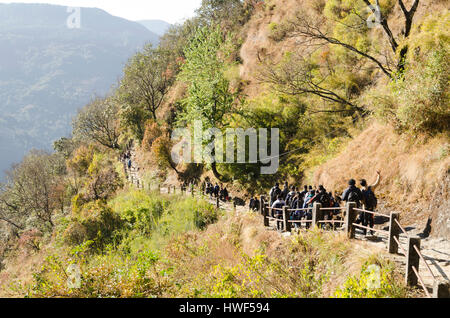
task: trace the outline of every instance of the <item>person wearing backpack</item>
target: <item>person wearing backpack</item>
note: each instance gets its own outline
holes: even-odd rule
[[[282,197],[282,199],[286,201],[287,196],[289,192],[289,188],[287,180],[284,184],[284,187],[281,193]]]
[[[295,190],[295,186],[291,186],[290,190],[291,190],[287,195],[285,200],[287,205],[290,206],[291,206],[292,201],[296,193]]]
[[[270,207],[277,199],[278,195],[281,195],[281,190],[278,183],[276,183],[274,187],[271,189],[269,194],[270,200]]]
[[[374,190],[379,184],[381,180],[381,175],[379,171],[377,171],[377,178],[376,182],[369,186],[365,179],[360,180],[361,189],[363,200],[363,209],[369,211],[375,211],[377,204],[377,199]],[[374,227],[374,215],[371,213],[364,213],[363,225],[372,228]],[[374,235],[374,231],[372,229],[369,234]],[[364,235],[368,232],[364,229]]]
[[[272,214],[274,218],[278,219],[277,222],[277,230],[281,230],[283,225],[283,221],[282,220],[283,216],[283,212],[282,210],[283,208],[286,204],[282,197],[281,193],[280,195],[277,196],[277,200],[272,204],[271,208],[277,210],[272,210]]]
[[[356,181],[352,178],[349,182],[349,186],[344,192],[342,196],[342,201],[348,202],[352,202],[356,203],[358,209],[359,208],[361,207],[362,194],[360,189],[356,187]]]
[[[327,208],[331,207],[331,199],[329,195],[323,185],[320,185],[317,193],[313,198],[308,201],[310,201],[310,205],[315,203],[316,202],[320,203],[321,204],[323,208]],[[326,220],[331,220],[332,216],[332,211],[327,210],[324,216]]]

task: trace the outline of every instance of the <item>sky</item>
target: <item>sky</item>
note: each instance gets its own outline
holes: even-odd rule
[[[184,20],[194,15],[194,11],[200,6],[202,0],[37,0],[31,1],[27,0],[15,1],[6,1],[0,0],[0,3],[42,3],[55,4],[74,7],[96,7],[102,9],[115,16],[121,17],[133,21],[153,19],[159,19],[173,24]]]

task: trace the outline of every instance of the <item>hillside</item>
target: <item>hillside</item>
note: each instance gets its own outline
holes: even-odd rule
[[[400,212],[400,225],[406,228],[398,239],[404,244],[412,233],[421,237],[428,264],[436,271],[428,273],[425,290],[434,283],[434,274],[445,278],[448,273],[450,140],[450,43],[449,12],[446,1],[378,0],[379,23],[373,24],[369,0],[270,0],[238,0],[204,1],[193,18],[169,28],[157,46],[147,45],[135,53],[124,66],[123,75],[108,95],[92,99],[74,116],[71,137],[59,139],[53,152],[30,151],[20,163],[8,171],[9,181],[0,184],[0,297],[98,297],[279,298],[386,298],[425,297],[425,291],[404,280],[406,259],[399,253],[386,253],[389,212]],[[295,188],[282,190],[274,200],[273,216],[283,214],[284,223],[247,209],[250,197],[268,196],[272,186],[286,182]],[[362,177],[370,183],[378,170],[382,178],[375,190],[378,205],[369,199],[370,192],[343,195],[352,177],[359,188]],[[354,225],[342,219],[351,220],[352,208],[346,200],[377,213],[372,219],[368,210],[355,209],[364,225],[376,228],[355,231],[356,239],[351,235]],[[207,182],[217,186],[215,197],[204,194]],[[380,273],[378,287],[372,287],[373,267]],[[326,221],[316,222],[323,211]],[[422,264],[419,271],[429,270]]]
[[[122,69],[126,61],[147,42],[158,44],[158,36],[137,23],[114,17],[99,9],[83,8],[81,12],[81,29],[69,29],[65,23],[71,13],[66,13],[66,7],[46,5],[16,4],[0,4],[0,83],[0,152],[3,154],[0,159],[0,179],[3,179],[4,171],[13,163],[19,162],[25,153],[33,148],[51,150],[53,142],[63,136],[69,135],[71,131],[71,121],[77,110],[86,104],[91,98],[108,93],[122,73]]]

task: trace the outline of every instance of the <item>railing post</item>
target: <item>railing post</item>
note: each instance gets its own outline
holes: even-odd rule
[[[289,221],[290,211],[289,213],[288,208],[289,207],[285,206],[283,208],[283,217],[284,229],[286,232],[290,232],[291,230],[291,223]]]
[[[265,227],[269,227],[270,223],[269,222],[268,215],[270,208],[266,208],[265,205],[263,209],[264,225]]]
[[[168,194],[172,193],[170,192],[170,188],[171,188],[169,184],[168,189]]]
[[[322,220],[322,217],[321,204],[316,202],[317,203],[314,203],[312,211],[312,227],[321,225],[318,222]]]
[[[265,196],[261,196],[260,199],[260,211],[261,215],[264,215],[264,210],[265,200]]]
[[[357,207],[355,202],[348,202],[346,208],[347,208],[345,220],[345,227],[348,239],[354,239],[355,237],[355,228],[353,225],[356,219],[357,215],[357,211],[353,210]]]
[[[161,187],[159,182],[158,185],[158,193],[161,193]]]
[[[433,288],[433,298],[450,298],[450,281],[442,279],[438,280],[435,280]]]
[[[418,282],[418,278],[415,273],[412,267],[416,268],[417,272],[419,272],[419,266],[420,258],[417,252],[414,248],[414,244],[420,251],[420,237],[408,237],[407,249],[406,262],[405,281],[408,286],[416,286]]]
[[[391,212],[390,219],[389,228],[388,249],[389,253],[393,254],[397,254],[398,252],[398,244],[395,238],[398,240],[399,239],[400,229],[399,225],[397,224],[396,220],[399,221],[399,213],[397,212]]]
[[[216,199],[216,204],[217,208],[220,208],[220,201],[218,196]]]

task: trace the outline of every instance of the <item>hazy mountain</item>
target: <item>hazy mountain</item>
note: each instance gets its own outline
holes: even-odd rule
[[[140,21],[136,21],[141,24],[151,31],[161,36],[170,28],[171,24],[161,20],[144,20]]]
[[[40,148],[51,149],[52,142],[62,136],[69,134],[71,129],[71,120],[77,109],[85,105],[93,96],[106,94],[120,77],[125,63],[133,54],[147,42],[157,44],[159,36],[138,23],[112,16],[103,10],[92,8],[82,8],[80,12],[80,28],[68,28],[67,21],[71,13],[67,11],[67,7],[41,4],[0,4],[0,179],[4,170],[17,161],[31,148]]]

